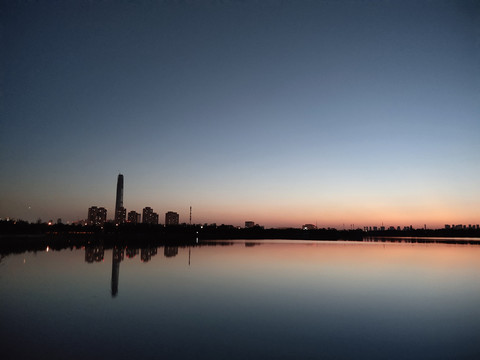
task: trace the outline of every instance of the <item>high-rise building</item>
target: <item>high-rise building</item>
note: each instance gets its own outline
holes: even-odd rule
[[[171,225],[178,225],[179,223],[179,214],[175,212],[170,211],[165,214],[165,224],[166,226]]]
[[[128,222],[133,224],[137,224],[141,222],[141,214],[136,212],[137,211],[131,211],[129,212],[128,213]]]
[[[120,224],[125,223],[127,218],[126,217],[126,213],[127,213],[125,208],[124,207],[120,207],[116,212],[116,224]]]
[[[87,221],[88,225],[101,226],[103,226],[106,221],[107,214],[107,210],[103,207],[102,207],[93,206],[88,209],[88,214]]]
[[[154,224],[158,224],[158,220],[159,218],[158,214],[153,212],[153,209],[149,207],[145,207],[143,210],[143,217],[142,221],[143,223]]]
[[[126,211],[123,207],[123,196],[124,182],[124,178],[122,174],[118,174],[117,185],[116,193],[115,214],[115,223],[118,224],[125,222],[126,218]]]

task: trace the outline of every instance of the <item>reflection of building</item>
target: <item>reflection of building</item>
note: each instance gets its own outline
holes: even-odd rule
[[[85,248],[85,262],[90,263],[103,261],[104,257],[104,250],[103,245],[87,245]]]
[[[111,287],[111,291],[112,297],[114,297],[118,294],[119,272],[120,263],[124,258],[124,252],[123,248],[115,246],[112,251],[112,270]]]
[[[138,248],[128,248],[127,246],[125,253],[126,251],[126,257],[129,258],[133,258],[140,253]]]
[[[152,224],[158,224],[158,214],[153,212],[153,209],[149,207],[145,207],[143,210],[143,223]]]
[[[133,224],[137,224],[141,222],[141,214],[136,212],[137,211],[130,211],[128,214],[128,222]]]
[[[167,257],[175,257],[178,253],[178,247],[173,247],[165,246],[164,251],[164,256]]]
[[[143,262],[147,262],[151,260],[151,257],[156,255],[157,253],[157,248],[155,247],[151,248],[142,248],[141,251],[141,261]]]
[[[123,207],[123,197],[124,179],[122,174],[118,174],[117,185],[116,193],[115,214],[115,223],[118,224],[125,222],[125,215],[126,211]]]
[[[103,207],[102,207],[93,206],[88,209],[88,214],[87,221],[88,225],[101,226],[103,226],[106,221],[107,214],[107,210]]]
[[[256,224],[252,221],[245,221],[245,228],[253,228],[255,225]]]
[[[166,226],[171,225],[178,225],[179,223],[179,214],[175,212],[170,211],[165,214],[165,224]]]

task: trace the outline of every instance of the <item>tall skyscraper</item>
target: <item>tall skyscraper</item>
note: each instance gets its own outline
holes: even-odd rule
[[[124,179],[122,174],[118,174],[117,185],[116,195],[115,212],[115,223],[118,224],[125,222],[126,212],[124,208],[123,207],[123,197]]]

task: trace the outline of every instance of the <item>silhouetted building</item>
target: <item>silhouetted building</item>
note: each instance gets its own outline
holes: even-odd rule
[[[159,218],[158,214],[153,212],[153,209],[149,207],[145,207],[143,210],[143,217],[142,222],[148,224],[158,224],[158,220]]]
[[[306,224],[302,226],[302,229],[305,230],[312,230],[316,229],[316,226],[312,224]]]
[[[179,214],[175,212],[170,211],[165,214],[165,224],[166,226],[171,225],[178,225],[179,223]]]
[[[122,174],[118,174],[117,185],[116,193],[115,214],[115,223],[118,224],[125,222],[126,217],[125,215],[126,211],[123,207],[123,197],[124,179]]]
[[[256,224],[252,221],[245,221],[245,228],[253,228],[255,225]]]
[[[103,226],[106,221],[107,215],[107,210],[103,207],[99,207],[93,206],[88,209],[87,225],[91,225],[98,226]]]
[[[137,224],[141,222],[141,214],[136,212],[137,211],[130,211],[128,214],[128,222],[133,224]]]

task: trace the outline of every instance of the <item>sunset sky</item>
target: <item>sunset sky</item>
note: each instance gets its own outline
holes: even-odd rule
[[[85,219],[90,205],[105,206],[113,219],[117,174],[125,176],[124,205],[128,211],[152,207],[163,223],[165,211],[178,211],[181,222],[188,222],[189,206],[193,207],[193,222],[242,225],[247,219],[268,227],[299,226],[315,222],[320,227],[404,225],[439,227],[448,224],[480,224],[480,2],[476,1],[154,1],[6,1],[0,5],[0,218],[13,217],[30,221],[62,218],[63,222]]]

